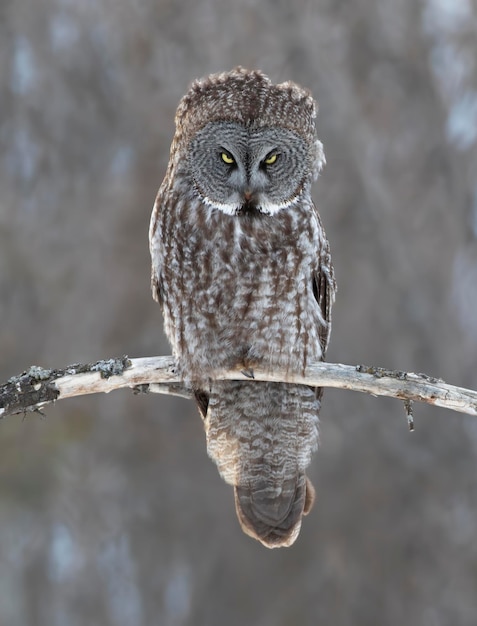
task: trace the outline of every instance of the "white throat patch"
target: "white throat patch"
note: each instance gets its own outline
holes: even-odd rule
[[[289,207],[295,203],[295,200],[290,200],[282,203],[275,203],[266,201],[262,201],[258,204],[256,206],[257,211],[265,215],[273,216],[280,211]],[[238,214],[241,210],[242,204],[237,202],[231,203],[219,203],[213,201],[207,197],[203,197],[203,200],[206,205],[218,210],[227,215],[233,216]]]

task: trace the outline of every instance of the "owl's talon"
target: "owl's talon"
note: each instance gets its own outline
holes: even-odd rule
[[[252,368],[245,368],[247,369],[242,369],[241,372],[244,376],[251,379],[255,379],[254,372]]]

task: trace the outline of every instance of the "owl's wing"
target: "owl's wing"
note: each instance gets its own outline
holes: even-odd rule
[[[319,335],[323,358],[325,357],[331,331],[331,310],[335,298],[336,288],[336,283],[332,264],[329,244],[324,231],[319,214],[315,209],[316,216],[319,223],[322,241],[313,274],[313,292],[316,300],[320,307],[325,324],[320,326]]]
[[[159,274],[154,266],[152,266],[151,273],[151,288],[153,297],[155,301],[162,305],[162,301],[161,280]]]
[[[149,242],[151,258],[151,287],[153,298],[162,306],[163,302],[162,289],[162,277],[161,277],[163,261],[163,256],[162,251],[163,249],[161,227],[161,222],[162,190],[162,185],[155,200],[151,217],[149,231]]]

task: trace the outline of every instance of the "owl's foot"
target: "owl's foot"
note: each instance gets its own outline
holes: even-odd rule
[[[249,367],[249,368],[242,369],[241,372],[244,376],[248,378],[253,379],[255,378],[253,369]]]

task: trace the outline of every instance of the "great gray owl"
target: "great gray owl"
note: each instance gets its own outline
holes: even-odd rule
[[[289,383],[265,383],[251,380],[222,382],[213,380],[218,369],[235,368],[250,372],[256,367],[301,374],[309,362],[323,359],[328,344],[335,285],[328,242],[309,190],[325,161],[322,146],[315,136],[316,105],[309,92],[290,82],[275,85],[260,71],[248,71],[239,67],[228,73],[219,73],[194,82],[178,106],[168,169],[154,205],[150,227],[153,295],[162,305],[166,331],[183,380],[192,387],[205,425],[208,451],[226,482],[234,486],[236,511],[243,530],[269,547],[290,546],[298,536],[303,515],[310,511],[315,491],[304,473],[317,446],[321,390]]]

